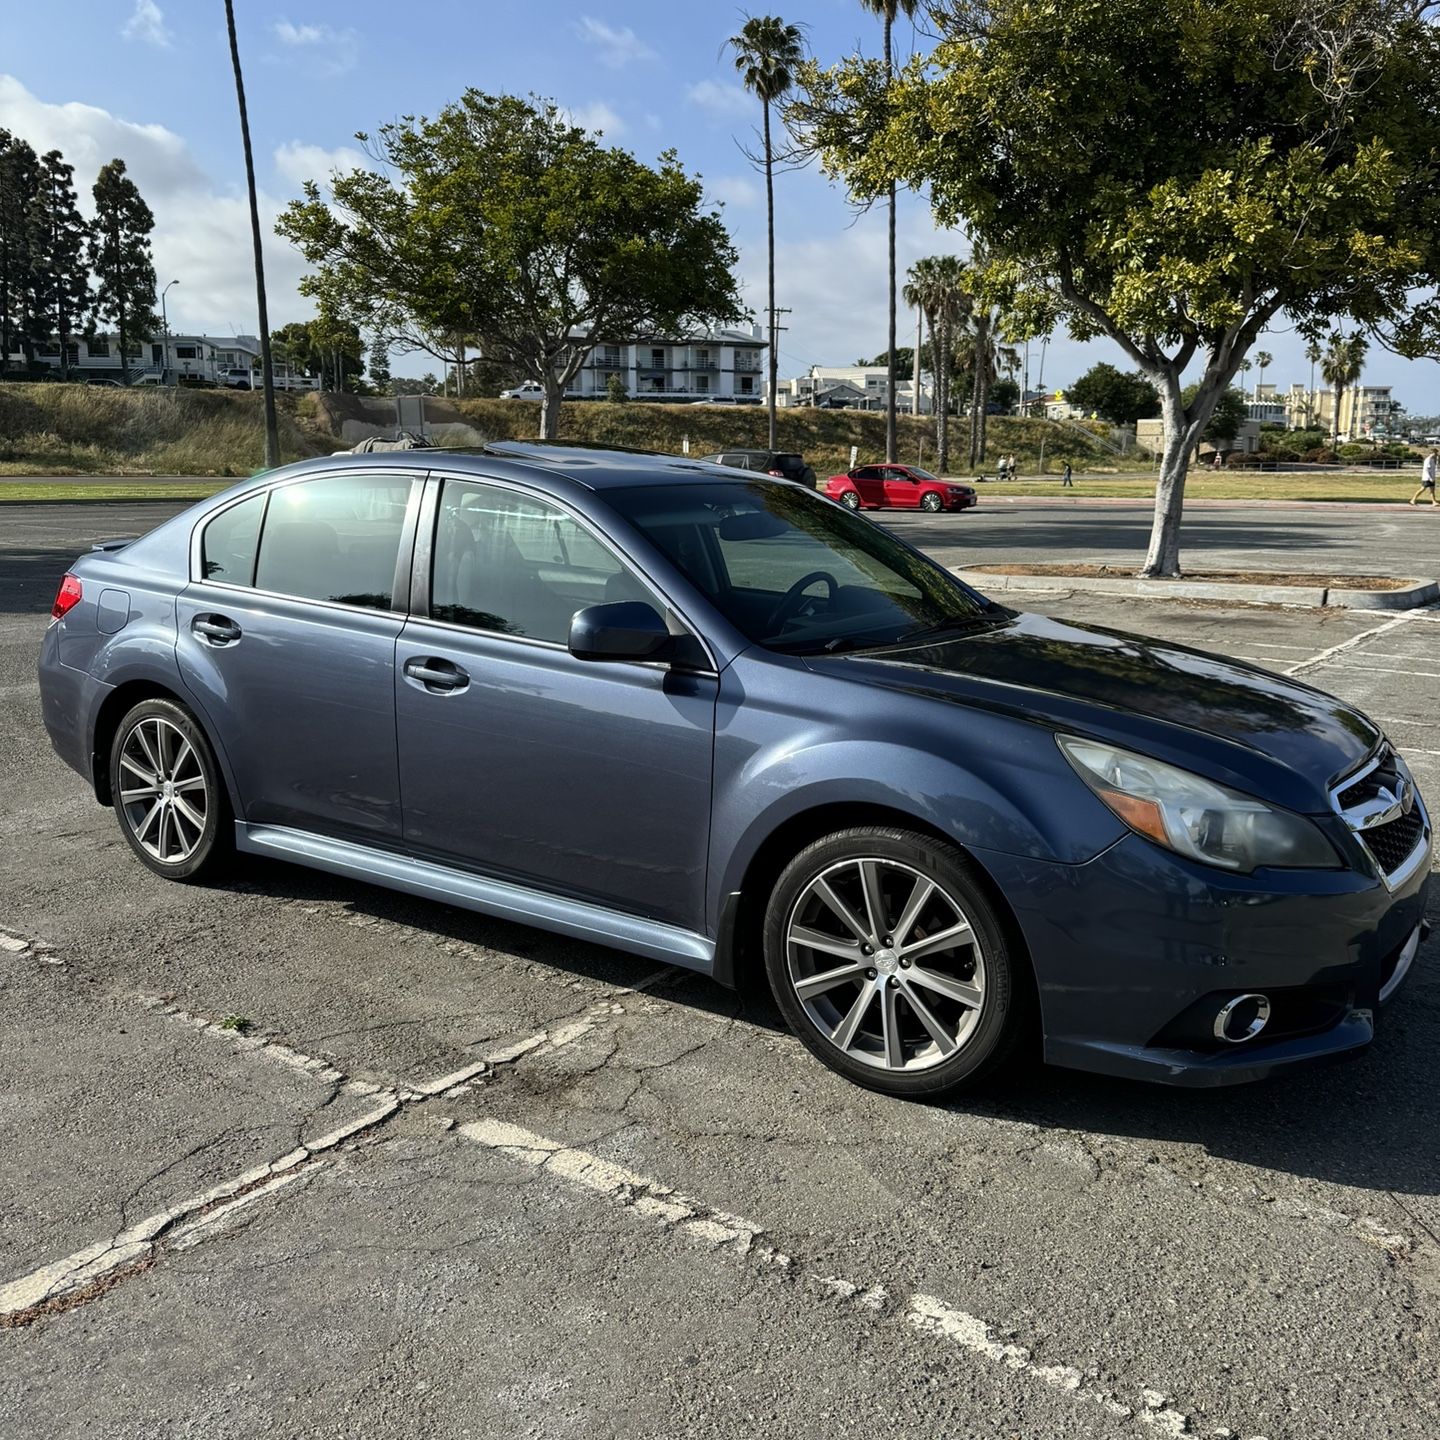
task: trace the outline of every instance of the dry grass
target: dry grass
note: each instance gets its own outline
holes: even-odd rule
[[[204,475],[243,476],[263,465],[263,425],[260,395],[252,393],[149,388],[128,390],[80,385],[0,383],[0,472],[8,474]],[[332,448],[327,436],[298,417],[294,397],[280,395],[281,454],[286,461],[306,458]]]

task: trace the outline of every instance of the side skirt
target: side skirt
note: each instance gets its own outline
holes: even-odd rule
[[[714,968],[715,944],[711,939],[680,928],[417,859],[292,828],[236,823],[236,846],[242,851],[284,860],[598,944],[710,974]]]

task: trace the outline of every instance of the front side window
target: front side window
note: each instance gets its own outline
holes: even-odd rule
[[[569,514],[543,500],[489,485],[446,480],[442,490],[436,518],[430,612],[434,619],[524,638],[565,645],[575,611],[596,604],[639,599],[665,614],[665,603],[606,546]]]
[[[261,492],[226,509],[208,523],[201,536],[202,577],[220,583],[247,586],[252,585],[261,524],[267,493]]]
[[[272,490],[261,536],[255,582],[258,589],[285,595],[384,610],[391,608],[397,562],[411,488],[409,477],[367,472],[292,484]]]
[[[892,645],[984,623],[999,614],[981,597],[882,528],[805,488],[738,481],[669,487],[637,487],[607,491],[607,501],[660,548],[742,633],[759,644],[795,653],[817,653]]]

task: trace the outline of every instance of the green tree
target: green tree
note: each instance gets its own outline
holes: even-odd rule
[[[22,139],[0,129],[0,375],[8,372],[10,355],[17,348],[23,348],[28,359],[33,357],[33,328],[26,323],[36,276],[31,217],[39,181],[38,160],[32,147]]]
[[[612,403],[626,403],[630,399],[628,388],[624,379],[618,373],[612,373],[609,377],[606,384],[606,400]]]
[[[1156,416],[1160,411],[1160,401],[1154,385],[1143,373],[1124,373],[1114,366],[1103,362],[1095,365],[1066,389],[1066,398],[1086,411],[1097,414],[1117,425],[1134,425],[1138,419]]]
[[[265,469],[275,468],[280,462],[278,420],[274,395],[274,381],[257,194],[247,108],[232,0],[225,0],[225,13],[242,140],[248,193],[261,355],[265,436]]]
[[[1204,431],[1198,438],[1210,441],[1221,453],[1228,453],[1249,416],[1248,406],[1243,392],[1233,387],[1227,389],[1217,400]],[[1195,382],[1185,388],[1182,395],[1187,405],[1193,403],[1200,388],[1200,382]]]
[[[1258,369],[1259,375],[1257,385],[1257,397],[1259,389],[1263,388],[1265,372],[1274,362],[1274,357],[1272,353],[1262,350],[1255,353],[1255,364]]]
[[[1025,334],[1043,334],[1062,319],[1078,340],[1108,335],[1160,394],[1165,435],[1146,575],[1178,575],[1180,521],[1189,455],[1259,334],[1282,311],[1308,336],[1347,316],[1410,356],[1440,350],[1440,194],[1433,157],[1440,152],[1440,109],[1432,102],[1440,39],[1422,7],[1367,0],[1327,7],[1308,0],[1194,0],[1056,5],[1052,0],[950,0],[933,12],[940,43],[887,87],[864,61],[802,71],[824,166],[859,191],[879,198],[892,180],[928,188],[939,223],[964,226],[995,255],[994,267],[1015,292]],[[1191,404],[1183,402],[1181,378],[1196,363],[1202,376]],[[874,142],[857,150],[852,138],[868,126]]]
[[[776,445],[778,370],[775,281],[774,200],[773,180],[774,160],[771,120],[772,108],[788,94],[794,83],[794,74],[804,58],[802,33],[799,27],[785,23],[779,16],[748,17],[740,32],[727,42],[733,51],[734,65],[746,89],[760,99],[762,106],[762,138],[767,210],[768,444],[772,450]],[[893,324],[889,344],[894,347]]]
[[[433,119],[404,117],[361,139],[382,168],[332,175],[329,202],[310,181],[303,200],[292,202],[276,226],[316,267],[301,290],[396,345],[451,360],[442,336],[469,336],[495,364],[513,366],[542,385],[541,436],[558,437],[561,393],[599,341],[621,343],[739,319],[743,315],[732,272],[737,256],[718,214],[702,212],[702,187],[668,151],[654,169],[569,123],[552,103],[469,91]]]
[[[1334,394],[1334,408],[1332,420],[1332,439],[1339,441],[1342,402],[1345,391],[1356,383],[1361,375],[1369,344],[1362,335],[1354,334],[1347,337],[1338,330],[1332,334],[1320,360],[1322,378],[1332,386]]]
[[[119,338],[122,382],[129,384],[130,349],[160,324],[156,312],[156,279],[149,238],[154,227],[153,214],[128,175],[123,160],[116,158],[101,168],[93,189],[95,212],[88,243],[88,262],[96,283],[90,323],[114,326]]]
[[[89,302],[89,270],[86,260],[87,227],[77,208],[72,168],[57,149],[40,157],[38,181],[31,217],[32,251],[38,261],[34,303],[37,318],[43,317],[40,333],[55,339],[59,347],[61,376],[69,378],[69,344],[81,327]]]
[[[372,341],[368,356],[368,367],[370,383],[378,394],[384,395],[390,393],[391,378],[388,347],[382,337],[377,336]]]
[[[889,182],[887,200],[888,361],[886,420],[886,461],[893,462],[897,459],[896,442],[896,386],[899,367],[896,361],[897,273],[896,252],[896,185],[893,179]],[[860,0],[862,7],[881,18],[883,37],[883,61],[886,85],[892,82],[894,73],[892,35],[895,22],[899,17],[913,18],[919,0]]]
[[[1323,350],[1317,337],[1311,336],[1307,342],[1305,354],[1310,366],[1309,384],[1306,395],[1304,425],[1312,425],[1316,422],[1315,379],[1316,367],[1323,355]]]
[[[919,259],[910,267],[904,293],[905,304],[923,311],[930,335],[930,352],[937,362],[932,365],[932,381],[936,419],[937,469],[942,474],[949,468],[949,416],[951,405],[951,386],[955,371],[955,330],[969,312],[970,301],[965,266],[956,256],[935,256]]]

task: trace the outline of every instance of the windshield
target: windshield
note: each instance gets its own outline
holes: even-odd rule
[[[725,481],[690,486],[625,488],[608,491],[606,499],[663,551],[741,632],[756,643],[793,653],[817,653],[882,646],[982,623],[995,613],[989,603],[876,524],[811,491],[762,483]]]
[[[919,467],[912,466],[908,468],[912,477],[922,480],[937,481],[941,478]]]

